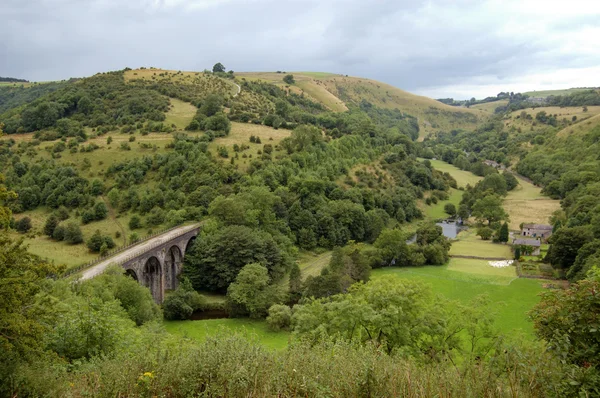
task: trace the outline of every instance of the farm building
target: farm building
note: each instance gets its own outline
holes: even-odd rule
[[[552,234],[552,229],[554,228],[550,225],[540,224],[524,224],[520,235],[523,236],[535,238],[538,238],[542,240],[547,241]]]
[[[483,163],[491,167],[493,167],[497,169],[504,170],[505,168],[505,166],[495,161],[491,160],[484,160]]]
[[[514,239],[512,243],[513,247],[519,246],[524,247],[530,247],[531,249],[531,253],[529,254],[536,256],[540,254],[541,243],[539,240],[535,239],[529,239],[517,238],[519,239]]]

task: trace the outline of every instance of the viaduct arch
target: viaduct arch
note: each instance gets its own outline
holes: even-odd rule
[[[178,284],[178,277],[182,271],[183,261],[186,253],[190,248],[196,238],[200,228],[198,227],[174,238],[164,241],[159,244],[148,249],[137,253],[134,257],[125,261],[120,265],[126,270],[126,274],[138,281],[143,285],[149,288],[154,299],[158,304],[163,302],[166,290],[172,290],[177,288]]]

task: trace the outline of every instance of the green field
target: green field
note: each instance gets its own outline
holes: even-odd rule
[[[288,344],[291,333],[283,331],[277,332],[269,330],[265,321],[254,320],[243,318],[228,319],[217,319],[193,321],[165,321],[164,324],[167,331],[171,333],[202,341],[210,336],[221,335],[228,333],[233,333],[240,334],[252,339],[255,339],[267,348],[278,350],[285,348]]]
[[[456,179],[458,187],[464,187],[468,184],[474,186],[477,182],[481,180],[482,178],[468,171],[461,170],[453,165],[440,160],[430,160],[432,167],[439,171],[444,172],[448,172],[452,177]],[[418,160],[424,160],[423,158]]]
[[[592,89],[593,88],[568,88],[570,89],[553,90],[549,90],[533,91],[522,93],[531,97],[544,98],[552,95],[556,96],[561,95],[567,95]]]
[[[450,251],[450,255],[473,256],[478,257],[501,258],[512,259],[512,254],[510,246],[489,241],[485,241],[476,235],[476,230],[473,228],[460,232],[456,241],[453,242]]]
[[[462,196],[463,192],[455,189],[451,189],[449,199],[445,201],[438,201],[438,203],[429,206],[425,205],[424,209],[427,217],[435,220],[448,218],[448,214],[444,210],[444,206],[448,203],[453,203],[457,209],[458,209]]]
[[[332,251],[328,251],[321,254],[316,254],[309,252],[305,252],[301,253],[298,260],[303,279],[309,276],[316,276],[320,274],[322,269],[328,265],[331,259]]]
[[[527,316],[527,312],[539,301],[538,294],[543,291],[543,281],[530,279],[519,279],[514,276],[502,275],[503,273],[516,272],[512,266],[502,269],[496,269],[488,265],[486,261],[476,260],[463,260],[457,261],[453,259],[448,266],[428,266],[417,268],[388,268],[373,270],[372,279],[397,277],[424,281],[432,287],[434,293],[439,294],[447,298],[466,303],[479,295],[487,294],[493,304],[493,308],[497,313],[496,324],[500,331],[508,335],[521,331],[529,338],[533,339],[533,327]]]
[[[520,223],[531,223],[548,224],[550,216],[554,211],[560,209],[560,201],[551,199],[541,194],[541,189],[526,181],[519,178],[519,185],[513,190],[509,192],[504,201],[503,205],[510,218],[509,228],[512,230],[519,230]]]

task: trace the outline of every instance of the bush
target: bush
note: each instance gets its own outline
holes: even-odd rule
[[[97,253],[97,252],[101,252],[104,247],[106,251],[115,247],[115,243],[110,236],[103,236],[98,229],[92,236],[88,241],[87,246],[90,251]]]
[[[55,230],[59,223],[59,221],[58,217],[53,214],[51,214],[46,221],[45,225],[44,226],[44,234],[52,238],[55,231]]]
[[[189,280],[184,279],[178,288],[166,297],[163,303],[163,314],[165,319],[170,320],[184,320],[189,319],[193,312],[203,307],[205,303],[205,298],[193,289]]]
[[[16,222],[15,227],[16,230],[21,233],[27,233],[32,228],[31,219],[28,217],[23,217]]]
[[[129,229],[134,230],[142,227],[142,224],[141,219],[139,216],[135,215],[133,215],[130,220],[128,225],[129,227]]]
[[[65,238],[65,227],[62,225],[57,225],[54,229],[54,230],[52,234],[52,238],[58,241],[63,241]]]
[[[266,319],[268,325],[271,330],[278,331],[284,329],[289,329],[291,322],[292,311],[290,307],[286,305],[276,304],[271,306],[268,310],[268,316]]]
[[[74,222],[70,222],[65,226],[64,233],[64,240],[69,243],[74,244],[78,244],[84,241],[82,232],[78,224]]]
[[[283,79],[284,82],[290,85],[295,83],[295,80],[293,75],[291,74],[287,74]]]
[[[489,240],[492,236],[494,232],[491,228],[487,227],[482,227],[478,229],[477,230],[477,236],[479,236],[483,239],[481,240]]]
[[[457,211],[456,206],[452,203],[447,203],[446,205],[445,203],[444,209],[445,213],[452,217],[456,215]]]

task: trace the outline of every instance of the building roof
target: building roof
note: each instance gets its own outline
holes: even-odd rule
[[[535,239],[514,239],[513,241],[513,245],[522,245],[529,246],[540,247],[541,245],[540,241]]]
[[[525,228],[540,230],[551,230],[554,228],[550,225],[542,224],[525,224],[524,223],[523,228]]]

